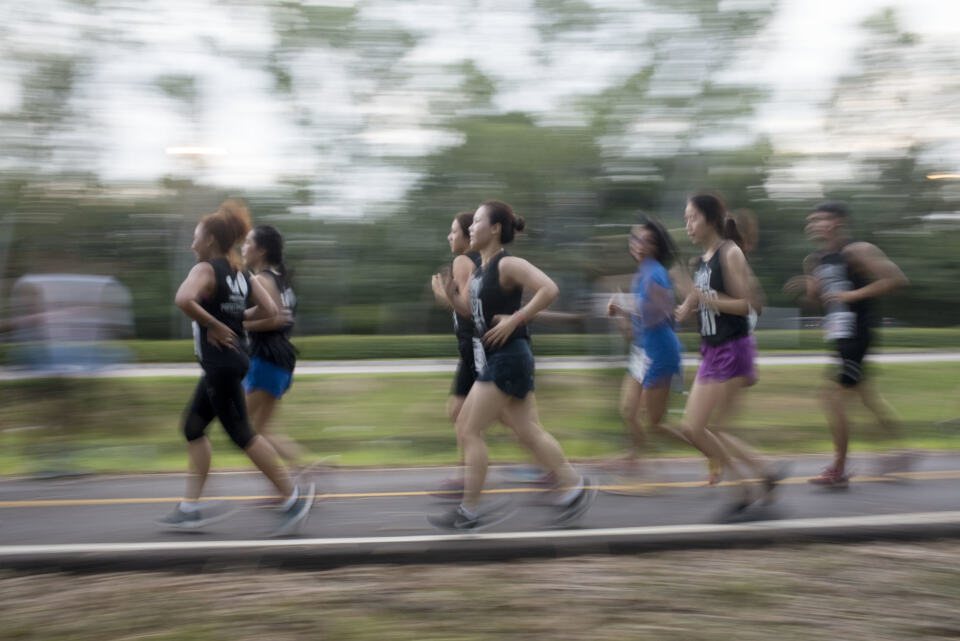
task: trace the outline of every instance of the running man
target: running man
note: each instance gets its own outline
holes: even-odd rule
[[[894,410],[865,377],[863,362],[872,342],[876,319],[873,309],[873,299],[910,284],[899,268],[876,245],[851,239],[848,234],[849,210],[843,202],[833,201],[820,204],[808,215],[805,230],[807,237],[820,245],[822,250],[808,256],[804,262],[804,275],[791,278],[783,288],[786,293],[798,295],[807,302],[821,305],[825,311],[824,324],[824,339],[833,343],[839,357],[840,367],[821,394],[831,428],[834,444],[834,462],[819,475],[809,480],[811,484],[834,487],[845,487],[849,479],[846,467],[849,438],[848,402],[856,396],[891,436],[900,436],[900,422]],[[906,456],[891,457],[883,472],[897,471],[907,465]]]
[[[240,343],[244,311],[254,304],[265,319],[276,316],[278,311],[271,297],[255,279],[251,279],[232,262],[235,246],[250,231],[249,214],[244,206],[228,200],[217,213],[204,217],[195,229],[192,247],[198,261],[178,289],[174,303],[193,321],[195,352],[204,371],[185,414],[183,429],[188,445],[190,470],[185,497],[172,512],[158,522],[163,526],[181,529],[195,529],[226,518],[232,512],[221,505],[200,505],[199,500],[210,469],[211,446],[205,431],[210,422],[217,417],[231,439],[269,479],[284,498],[280,514],[281,522],[273,534],[279,536],[297,533],[306,520],[315,498],[315,486],[300,488],[292,482],[286,468],[276,465],[277,453],[268,440],[255,434],[249,424],[242,383],[250,362]]]
[[[481,265],[471,277],[468,287],[457,291],[456,285],[448,275],[442,276],[445,291],[459,314],[472,317],[476,333],[483,340],[485,365],[468,394],[455,424],[465,460],[465,485],[462,503],[448,513],[428,519],[439,528],[468,531],[495,521],[488,507],[481,505],[481,494],[488,468],[485,430],[498,419],[514,431],[520,443],[532,453],[542,468],[553,473],[558,482],[554,502],[560,523],[568,523],[584,514],[597,494],[590,481],[579,475],[566,459],[559,444],[540,424],[534,393],[534,363],[526,324],[556,299],[560,291],[552,280],[528,261],[509,255],[504,248],[526,224],[505,202],[491,200],[483,203],[476,211],[470,230],[471,248],[481,255]],[[524,289],[535,292],[529,302],[521,306]]]

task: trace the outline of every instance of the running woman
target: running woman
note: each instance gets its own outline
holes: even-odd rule
[[[245,207],[228,200],[217,213],[204,217],[196,227],[192,247],[198,261],[178,289],[174,303],[193,321],[195,351],[204,372],[186,411],[183,429],[188,445],[190,470],[185,497],[172,512],[160,521],[162,525],[175,528],[198,528],[225,518],[230,512],[221,506],[200,506],[199,499],[210,468],[212,446],[204,431],[216,416],[232,440],[270,480],[283,498],[281,521],[273,535],[294,534],[304,524],[315,499],[315,487],[301,488],[293,484],[286,469],[276,464],[277,453],[267,440],[255,434],[249,424],[242,383],[249,366],[248,356],[240,346],[244,311],[254,304],[266,318],[279,313],[273,301],[257,280],[251,279],[230,260],[237,242],[246,235],[250,227],[249,215]]]
[[[461,504],[446,514],[428,519],[440,528],[466,531],[490,523],[490,514],[481,504],[481,493],[489,466],[484,432],[498,418],[515,432],[521,444],[531,452],[543,468],[553,473],[558,481],[558,495],[555,499],[559,522],[566,523],[582,516],[597,495],[589,480],[579,475],[567,461],[559,444],[540,424],[534,393],[534,363],[526,324],[556,299],[560,291],[552,280],[528,261],[509,255],[504,248],[526,224],[504,201],[485,201],[477,210],[470,228],[471,249],[480,253],[482,262],[470,279],[469,286],[458,291],[451,277],[444,277],[444,289],[459,314],[472,317],[477,335],[482,338],[486,363],[467,396],[456,422],[456,427],[465,462],[465,488]],[[520,306],[524,289],[534,292],[528,303]]]
[[[453,326],[458,345],[459,359],[447,406],[448,415],[455,425],[464,402],[484,363],[484,353],[482,341],[474,335],[474,327],[472,318],[458,314],[446,293],[443,279],[436,274],[430,283],[437,303],[452,310]],[[460,212],[454,218],[447,238],[450,249],[454,256],[450,271],[456,294],[467,289],[472,272],[481,265],[480,253],[470,251],[470,240],[469,229],[474,217],[474,212]],[[463,477],[454,477],[444,481],[434,493],[447,497],[454,498],[463,494]]]
[[[631,228],[629,243],[630,254],[637,262],[637,269],[631,285],[632,304],[628,307],[621,306],[619,296],[613,296],[608,304],[607,314],[622,319],[632,339],[627,372],[622,383],[620,412],[634,442],[628,456],[628,467],[634,468],[645,442],[642,414],[645,407],[649,427],[686,442],[684,437],[662,423],[666,414],[673,378],[681,372],[681,346],[673,328],[674,290],[667,270],[676,257],[676,250],[667,232],[659,222],[644,218]]]
[[[792,278],[784,287],[786,293],[801,294],[808,302],[819,303],[825,310],[824,327],[826,340],[833,342],[840,361],[840,367],[821,395],[832,431],[834,446],[834,462],[819,475],[809,480],[811,484],[844,488],[848,482],[846,462],[849,439],[849,425],[846,408],[850,399],[856,396],[892,436],[900,436],[900,423],[894,410],[864,376],[863,361],[872,343],[876,321],[872,299],[910,284],[904,274],[880,249],[870,243],[854,241],[848,236],[847,225],[849,210],[843,202],[834,201],[820,204],[808,215],[805,229],[807,237],[821,245],[821,251],[808,256],[804,262],[805,275]],[[901,455],[890,458],[883,472],[897,471],[907,465],[907,458]]]
[[[267,439],[285,462],[299,469],[303,469],[303,452],[301,447],[284,435],[268,432],[268,426],[278,403],[291,385],[298,352],[289,339],[293,329],[296,298],[290,284],[283,256],[284,241],[278,230],[271,226],[257,226],[248,233],[242,246],[241,253],[247,269],[253,274],[253,278],[269,296],[280,313],[265,317],[257,307],[250,307],[244,313],[243,329],[247,331],[249,338],[250,367],[243,381],[248,411],[255,432]]]
[[[689,198],[685,212],[686,230],[692,242],[704,251],[695,264],[693,284],[676,313],[677,321],[683,321],[696,311],[701,337],[701,362],[685,408],[683,433],[691,443],[730,474],[733,481],[742,481],[744,476],[732,458],[738,459],[764,480],[765,496],[770,496],[779,476],[768,468],[746,444],[727,433],[708,429],[712,417],[734,403],[744,388],[755,383],[755,342],[750,333],[748,317],[757,304],[755,291],[751,286],[751,273],[738,242],[740,238],[735,220],[729,216],[722,201],[712,194],[699,194]],[[735,500],[726,508],[724,517],[740,516],[753,501],[750,489],[742,482],[734,486]]]

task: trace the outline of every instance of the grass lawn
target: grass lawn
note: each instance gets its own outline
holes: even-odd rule
[[[197,381],[193,378],[27,381],[0,383],[0,475],[54,470],[123,471],[183,470],[186,466],[185,449],[179,431],[180,415]],[[414,465],[452,463],[456,460],[455,441],[444,409],[451,377],[444,374],[399,374],[393,375],[299,376],[278,412],[277,424],[317,455],[339,454],[343,465]],[[770,453],[828,452],[831,447],[827,426],[815,394],[825,372],[822,366],[768,367],[760,369],[760,382],[748,392],[734,433]],[[617,454],[625,444],[624,431],[616,409],[622,372],[615,370],[540,372],[537,377],[537,396],[543,422],[573,458],[602,457]],[[949,449],[960,447],[960,429],[955,422],[938,426],[940,421],[960,415],[960,379],[956,363],[873,366],[874,381],[904,419],[907,447]],[[852,451],[893,447],[862,410],[857,410]],[[245,467],[249,464],[214,423],[209,430],[214,442],[215,467]],[[491,430],[491,457],[498,461],[523,460],[525,456],[502,427]],[[653,440],[658,455],[690,455],[690,450],[675,443]],[[685,396],[673,395],[671,420],[679,419]]]

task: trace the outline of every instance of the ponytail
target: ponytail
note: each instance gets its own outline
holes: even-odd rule
[[[723,200],[717,195],[704,192],[690,197],[689,202],[702,214],[709,225],[713,226],[719,236],[734,242],[745,252],[749,251],[755,245],[757,228],[753,215],[743,209],[733,214],[729,213]]]
[[[511,206],[503,201],[493,200],[489,200],[482,203],[481,206],[487,209],[490,224],[501,224],[500,240],[501,244],[507,244],[513,241],[516,232],[525,230],[525,219],[521,216],[516,215]]]
[[[241,262],[236,246],[247,234],[251,227],[249,210],[243,202],[237,199],[230,199],[221,204],[217,212],[204,217],[200,220],[205,232],[213,236],[219,250],[226,255],[234,268],[238,270]]]

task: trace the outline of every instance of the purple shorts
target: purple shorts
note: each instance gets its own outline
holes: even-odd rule
[[[756,349],[756,343],[753,335],[748,335],[717,346],[710,346],[705,343],[701,344],[701,352],[702,358],[697,375],[697,381],[705,383],[723,382],[734,378],[745,377],[748,385],[753,385],[757,380],[755,367]]]

